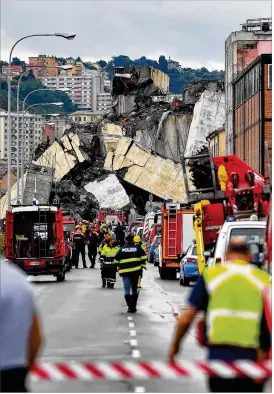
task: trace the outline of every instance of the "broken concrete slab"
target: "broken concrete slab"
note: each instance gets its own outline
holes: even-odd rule
[[[111,174],[106,177],[106,178],[102,180],[98,180],[89,183],[84,187],[86,191],[94,195],[98,201],[100,209],[107,208],[111,209],[115,209],[115,210],[124,208],[129,205],[130,201],[128,195],[116,176],[117,175]]]
[[[165,159],[140,146],[130,138],[123,137],[120,141],[115,152],[109,152],[106,159],[104,168],[109,171],[114,172],[125,181],[138,187],[162,199],[172,198],[173,201],[186,202],[186,197],[184,185],[182,167],[180,163],[176,163],[169,159]]]
[[[26,179],[24,187],[23,200],[23,205],[31,205],[34,198],[38,200],[39,204],[48,204],[50,196],[52,186],[53,178],[53,169],[51,168],[39,166],[32,164],[28,169],[26,175]]]
[[[194,155],[205,146],[208,146],[208,142],[205,138],[212,132],[223,125],[225,121],[225,96],[223,92],[214,92],[206,90],[202,94],[198,102],[195,104],[193,117],[188,135],[188,139],[185,150],[185,156],[190,156]]]

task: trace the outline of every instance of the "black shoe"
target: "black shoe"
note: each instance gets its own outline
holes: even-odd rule
[[[131,295],[125,295],[126,305],[127,303],[128,308],[127,313],[131,313],[132,308],[131,301]]]
[[[137,312],[136,305],[137,307],[138,293],[137,295],[133,295],[131,296],[132,300],[131,309],[132,313],[136,313]]]

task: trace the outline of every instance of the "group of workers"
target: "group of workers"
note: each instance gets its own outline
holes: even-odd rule
[[[86,252],[85,248],[88,247],[88,255],[91,263],[90,268],[94,268],[96,260],[97,254],[99,252],[101,263],[101,273],[102,287],[113,288],[116,281],[116,276],[117,270],[123,281],[125,298],[128,309],[128,313],[134,313],[138,310],[136,308],[138,296],[138,290],[141,286],[141,281],[143,269],[146,269],[147,256],[144,245],[142,244],[140,236],[128,234],[125,238],[125,232],[122,224],[118,224],[113,232],[111,226],[101,223],[96,226],[94,224],[84,228],[78,224],[73,238],[74,246],[74,254],[72,258],[71,264],[78,268],[79,262],[79,256],[81,253],[83,264],[83,268],[87,268],[86,260],[85,256]]]
[[[240,360],[263,361],[270,357],[271,335],[270,277],[268,273],[251,264],[252,259],[249,248],[245,241],[240,239],[233,239],[228,246],[225,257],[225,263],[206,268],[190,294],[188,306],[177,319],[177,324],[168,354],[169,361],[173,363],[180,350],[181,343],[199,313],[203,313],[202,328],[199,342],[208,348],[208,357],[209,361],[232,362]],[[7,262],[2,262],[0,280],[1,291],[0,308],[1,315],[0,324],[0,367],[1,391],[8,392],[26,392],[25,382],[27,375],[34,363],[42,343],[42,334],[30,286],[18,268]],[[106,237],[100,253],[106,259],[110,258],[117,269],[123,281],[125,296],[129,314],[136,312],[138,296],[138,281],[142,270],[146,265],[147,256],[144,249],[138,240],[130,234],[125,237],[125,244],[119,247],[110,235]],[[236,378],[209,376],[209,391],[214,392],[262,392],[265,384],[266,380],[240,377]]]

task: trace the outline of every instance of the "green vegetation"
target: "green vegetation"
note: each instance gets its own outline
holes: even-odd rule
[[[176,70],[168,70],[168,63],[165,56],[160,56],[158,61],[154,60],[148,59],[144,56],[139,59],[133,60],[128,57],[129,56],[122,55],[118,56],[113,56],[111,60],[106,64],[106,69],[112,78],[112,66],[121,67],[144,65],[151,66],[164,72],[168,74],[170,78],[170,92],[173,94],[181,94],[186,85],[195,80],[199,80],[224,79],[224,71],[217,71],[219,70],[210,71],[203,67],[200,69],[182,68],[181,72]]]
[[[52,91],[47,90],[45,91],[39,91],[34,93],[30,95],[26,102],[26,107],[30,105],[39,103],[58,102],[63,102],[64,105],[62,107],[52,106],[37,106],[30,109],[30,112],[43,114],[48,113],[69,113],[73,112],[78,109],[73,104],[71,100],[68,95],[64,92]],[[20,110],[22,107],[22,103],[27,94],[34,90],[46,88],[40,81],[34,79],[33,75],[28,76],[30,77],[23,78],[20,87]],[[6,110],[7,110],[8,106],[8,93],[7,95],[8,87],[7,82],[3,81],[0,84],[0,108]],[[16,111],[16,102],[17,86],[17,82],[15,79],[12,83],[12,111]]]

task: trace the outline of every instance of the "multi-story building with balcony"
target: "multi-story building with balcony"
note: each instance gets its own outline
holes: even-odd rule
[[[38,144],[42,141],[42,137],[44,128],[44,118],[40,115],[27,113],[24,117],[24,133],[23,130],[23,115],[24,114],[20,113],[19,118],[19,163],[21,163],[21,157],[22,141],[23,141],[24,162],[27,163],[32,159],[35,150]],[[4,160],[8,158],[8,112],[1,110],[0,113],[0,159],[4,159]],[[12,167],[16,167],[18,154],[17,149],[17,114],[12,112],[11,117],[11,161]]]
[[[225,91],[226,119],[225,123],[226,143],[226,154],[233,154],[235,150],[234,144],[233,125],[233,80],[251,63],[259,56],[262,54],[268,54],[272,53],[272,18],[260,18],[258,19],[249,19],[242,26],[242,30],[233,32],[229,36],[226,40],[225,45]]]
[[[29,57],[29,62],[27,66],[27,69],[33,69],[33,73],[36,79],[37,78],[44,76],[57,76],[59,72],[60,71],[56,68],[59,64],[54,56],[39,55],[36,57]]]
[[[99,102],[99,107],[106,107],[110,100],[110,94],[104,95],[104,78],[101,72],[96,70],[87,70],[80,76],[75,76],[61,75],[53,77],[48,76],[46,77],[41,77],[40,79],[43,84],[49,88],[54,90],[59,89],[69,89],[68,94],[72,101],[74,105],[77,105],[79,109],[90,110],[94,112],[98,111],[98,100]],[[99,95],[103,93],[103,96]]]

